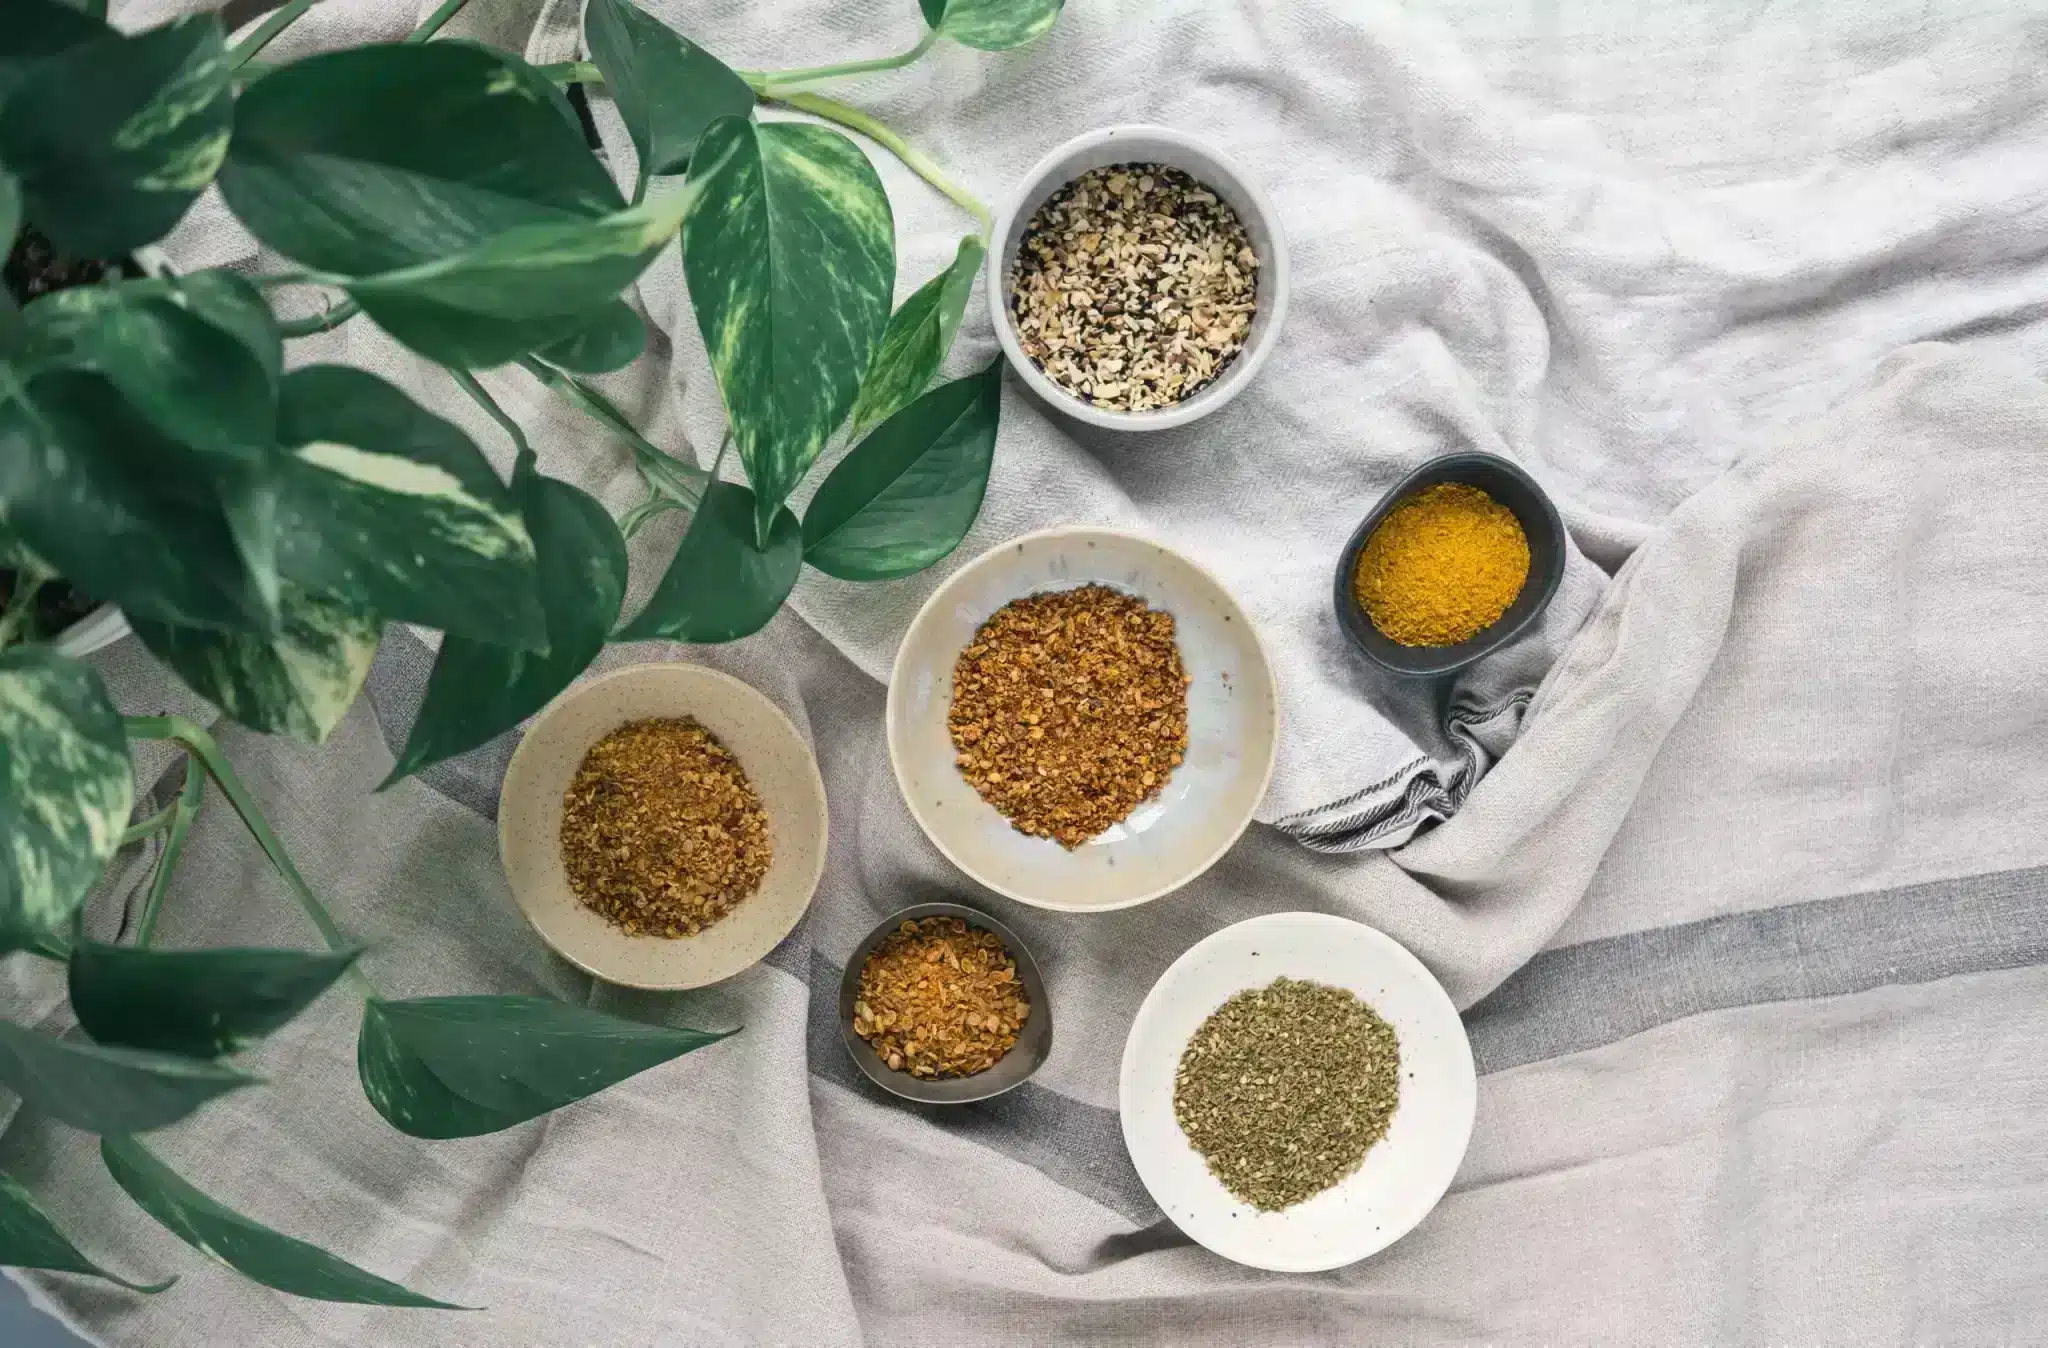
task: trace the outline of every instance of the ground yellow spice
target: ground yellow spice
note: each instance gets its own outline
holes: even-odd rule
[[[1480,488],[1460,483],[1441,483],[1421,490],[1394,508],[1376,527],[1359,556],[1353,578],[1355,594],[1378,631],[1404,646],[1439,647],[1466,641],[1497,621],[1521,592],[1532,562],[1528,541],[1517,517]]]

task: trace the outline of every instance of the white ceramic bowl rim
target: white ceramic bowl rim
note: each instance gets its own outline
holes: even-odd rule
[[[1186,876],[1110,904],[1066,904],[995,882],[972,867],[946,842],[944,830],[936,827],[907,783],[896,757],[898,707],[893,696],[885,702],[885,739],[890,747],[892,770],[907,808],[928,838],[947,860],[980,884],[1001,895],[1036,908],[1081,913],[1095,913],[1135,907],[1173,893],[1211,869],[1241,838],[1255,818],[1255,807],[1233,830],[1222,836]],[[926,611],[944,607],[952,593],[983,558],[1034,542],[1065,537],[1111,537],[1168,552],[1222,594],[1242,613],[1242,607],[1214,573],[1191,558],[1148,535],[1135,531],[1095,525],[1066,525],[1035,531],[1000,542],[948,577],[927,599],[912,624],[913,630]],[[1279,700],[1274,686],[1272,698],[1273,727],[1253,800],[1263,800],[1276,770],[1281,729]],[[1244,613],[1243,625],[1270,684],[1276,684],[1270,658],[1254,622]],[[907,632],[892,663],[891,685],[909,676],[903,665],[911,645]]]
[[[1262,189],[1232,159],[1198,137],[1168,126],[1128,122],[1083,133],[1052,150],[1030,170],[994,220],[988,264],[989,307],[996,336],[1013,369],[1039,397],[1061,411],[1093,426],[1129,431],[1161,430],[1185,425],[1223,406],[1247,386],[1269,357],[1283,324],[1288,305],[1289,257],[1277,214]],[[1153,141],[1179,147],[1202,166],[1189,172],[1232,199],[1230,204],[1239,211],[1247,201],[1255,218],[1244,223],[1263,236],[1258,313],[1247,345],[1219,378],[1182,402],[1163,408],[1132,412],[1096,408],[1057,386],[1022,350],[1007,304],[1007,280],[1022,231],[1018,217],[1038,208],[1046,182],[1059,175],[1063,184],[1079,174],[1065,171],[1065,163],[1120,139]]]

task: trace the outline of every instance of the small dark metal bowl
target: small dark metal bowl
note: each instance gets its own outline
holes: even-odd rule
[[[1518,637],[1533,625],[1554,596],[1563,578],[1567,551],[1565,527],[1555,506],[1532,478],[1513,462],[1492,454],[1470,451],[1441,456],[1422,465],[1391,489],[1357,529],[1344,549],[1336,572],[1334,598],[1338,621],[1354,645],[1375,664],[1396,675],[1421,678],[1445,676],[1460,670]],[[1375,529],[1394,507],[1424,488],[1448,482],[1478,487],[1514,514],[1528,539],[1531,556],[1530,571],[1520,593],[1497,621],[1468,640],[1448,647],[1418,647],[1399,644],[1378,631],[1356,596],[1352,578],[1360,554]]]
[[[1011,931],[984,913],[962,905],[940,902],[910,906],[886,918],[855,948],[845,967],[839,999],[839,1016],[843,1041],[859,1068],[878,1085],[901,1098],[928,1104],[962,1104],[987,1099],[1016,1087],[1033,1075],[1048,1057],[1052,1040],[1052,1018],[1045,984],[1030,953]],[[854,1010],[862,968],[871,952],[904,922],[938,916],[957,917],[1000,938],[1012,958],[1031,1005],[1015,1045],[990,1068],[971,1077],[923,1078],[889,1068],[853,1029]]]

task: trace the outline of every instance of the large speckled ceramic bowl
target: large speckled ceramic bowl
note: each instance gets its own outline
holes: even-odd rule
[[[631,987],[668,990],[700,987],[729,977],[757,963],[795,927],[812,899],[824,867],[828,814],[823,784],[813,754],[789,719],[766,697],[737,679],[699,665],[664,663],[631,666],[574,687],[551,704],[532,725],[511,759],[503,784],[499,818],[501,861],[523,915],[553,950],[595,977]],[[751,781],[768,817],[773,860],[758,890],[698,935],[680,938],[629,935],[583,905],[570,889],[559,846],[564,794],[588,750],[608,733],[633,720],[692,716],[733,754]]]
[[[1191,947],[1160,977],[1135,1016],[1121,1063],[1119,1102],[1122,1131],[1134,1166],[1161,1209],[1189,1237],[1225,1258],[1263,1269],[1304,1273],[1340,1267],[1375,1254],[1417,1226],[1446,1192],[1461,1164],[1476,1120],[1476,1073],[1468,1038],[1450,997],[1420,961],[1393,939],[1365,925],[1329,914],[1294,912],[1264,915],[1229,926]],[[1370,1005],[1396,1032],[1401,1060],[1397,1109],[1388,1132],[1350,1176],[1307,1200],[1277,1212],[1260,1211],[1230,1194],[1191,1145],[1174,1116],[1173,1096],[1179,1059],[1203,1021],[1235,993],[1267,986],[1282,975],[1349,990]]]
[[[1132,906],[1169,893],[1201,874],[1239,838],[1265,793],[1275,762],[1278,712],[1274,681],[1256,633],[1238,604],[1207,571],[1155,541],[1110,529],[1077,526],[1033,534],[997,546],[949,578],[928,600],[904,637],[895,662],[887,702],[888,743],[897,782],[914,817],[941,851],[972,878],[999,893],[1034,906],[1065,911],[1100,911]],[[1011,599],[1091,584],[1107,585],[1172,614],[1189,687],[1189,750],[1162,790],[1121,823],[1076,849],[1021,833],[979,795],[958,770],[948,724],[954,664],[981,624]]]

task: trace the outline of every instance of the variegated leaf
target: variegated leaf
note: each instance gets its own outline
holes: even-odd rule
[[[304,264],[348,276],[371,276],[447,257],[516,227],[600,218],[625,206],[616,187],[590,151],[561,92],[534,68],[507,54],[458,40],[369,46],[308,57],[270,73],[247,89],[236,106],[235,133],[220,183],[230,207],[260,240]]]
[[[756,502],[756,541],[765,544],[780,508],[851,407],[886,321],[895,271],[893,216],[880,180],[857,146],[835,130],[799,123],[759,123],[727,116],[705,130],[691,162],[689,180],[696,193],[683,222],[684,263],[692,302]]]
[[[1002,364],[999,358],[977,375],[940,385],[889,419],[839,463],[814,495],[803,522],[805,561],[840,579],[867,581],[894,579],[921,571],[955,550],[974,522],[986,490],[998,428]]]
[[[134,631],[150,651],[176,671],[187,684],[240,723],[265,732],[287,734],[312,743],[322,743],[352,704],[369,670],[381,633],[381,623],[361,613],[286,585],[279,594],[279,629],[271,634],[243,634],[178,627],[145,619],[130,619]]]
[[[0,951],[11,950],[64,927],[118,845],[132,806],[133,780],[119,714],[92,668],[41,646],[21,646],[0,653]]]
[[[965,45],[989,51],[1009,50],[1029,44],[1051,30],[1058,18],[1065,0],[919,0],[926,22],[942,35]]]
[[[583,19],[586,41],[629,132],[638,155],[640,179],[684,172],[703,129],[720,116],[749,116],[755,104],[755,92],[731,69],[627,0],[590,0]]]
[[[432,415],[391,384],[353,367],[314,365],[294,371],[282,380],[279,435],[287,448],[279,474],[279,570],[287,580],[357,612],[426,625],[496,644],[544,650],[546,637],[533,544],[513,497],[461,428]]]
[[[210,465],[191,448],[167,438],[134,411],[111,383],[97,375],[58,369],[32,379],[24,396],[0,402],[0,496],[8,529],[80,589],[137,616],[193,626],[262,631],[273,619],[263,586],[251,575],[236,526],[231,523]]]
[[[586,329],[604,318],[619,292],[634,281],[679,228],[690,193],[676,192],[597,220],[539,224],[511,229],[464,251],[420,265],[359,280],[347,287],[369,315],[400,341],[442,363],[467,368],[495,366]]]
[[[30,220],[61,248],[83,257],[119,257],[167,233],[214,177],[227,153],[234,111],[225,48],[218,19],[204,14],[130,37],[109,32],[38,63],[0,107],[0,159],[23,180]]]
[[[545,654],[513,650],[452,636],[443,639],[416,719],[386,785],[429,765],[480,746],[541,709],[576,678],[600,652],[618,616],[629,572],[624,541],[603,505],[576,487],[542,475],[524,458],[515,472],[514,489],[537,549],[549,641]]]
[[[923,395],[949,352],[986,252],[978,234],[962,238],[952,264],[913,293],[891,316],[852,410],[850,435],[856,439]]]

